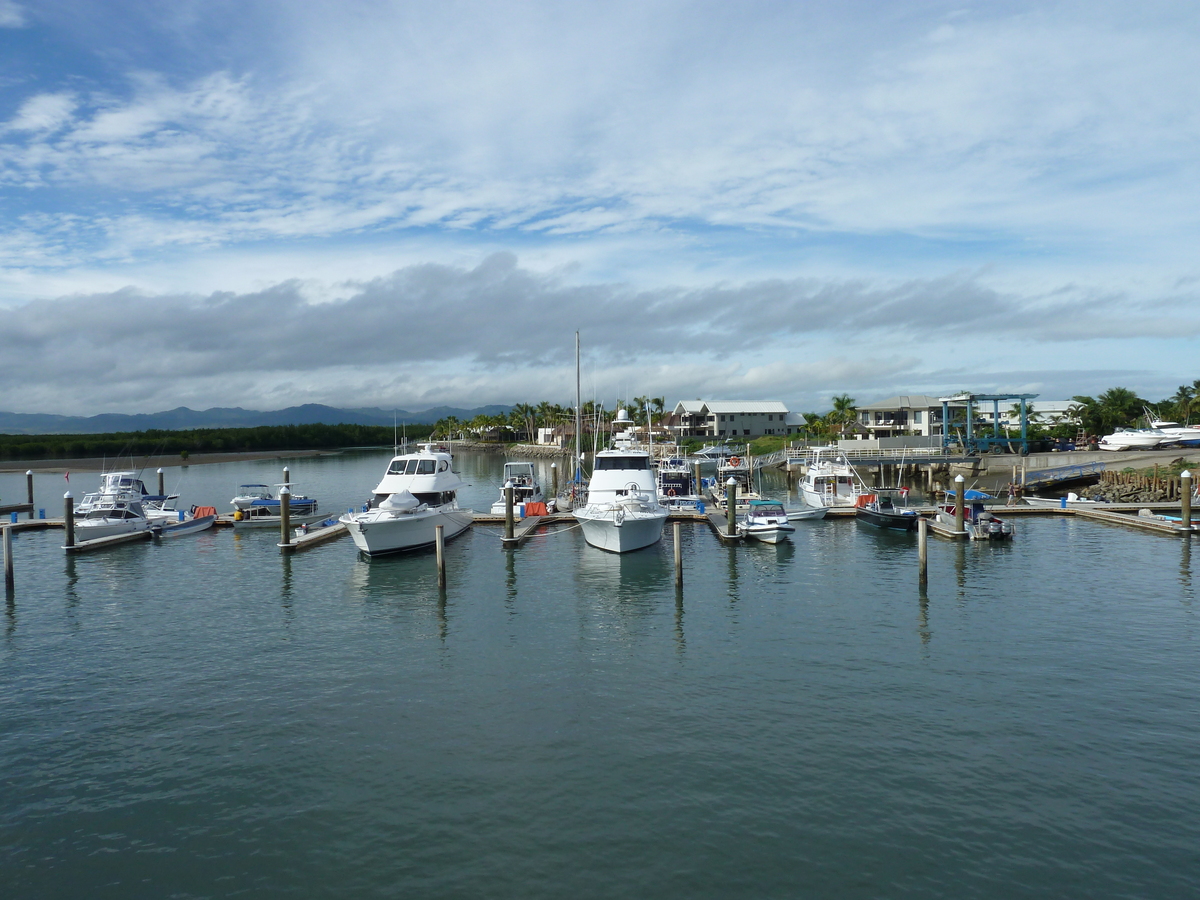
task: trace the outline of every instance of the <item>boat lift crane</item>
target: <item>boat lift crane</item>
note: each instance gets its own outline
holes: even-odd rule
[[[963,392],[952,396],[939,398],[942,404],[943,448],[961,444],[967,455],[987,452],[996,447],[1015,448],[1024,456],[1029,453],[1027,401],[1036,398],[1039,394],[980,394]],[[1019,401],[1020,439],[1015,439],[1000,433],[1000,401]],[[991,435],[976,433],[974,417],[974,405],[976,401],[991,401],[993,405],[992,430]],[[964,408],[966,412],[964,432],[954,433],[951,428],[950,417],[951,408]]]

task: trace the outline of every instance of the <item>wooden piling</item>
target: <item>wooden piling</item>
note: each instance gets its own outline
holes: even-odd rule
[[[443,590],[446,586],[445,553],[444,525],[436,525],[435,530],[436,564],[437,564],[438,583],[438,587]]]
[[[161,467],[157,469],[157,491],[159,496],[165,496],[165,487],[164,472]]]
[[[735,535],[736,531],[736,515],[737,481],[731,476],[726,483],[726,497],[727,511],[726,534],[731,537]]]
[[[26,474],[27,488],[27,501],[30,507],[27,517],[31,520],[35,518],[34,501],[34,480],[32,470],[27,470]]]
[[[3,527],[3,554],[4,578],[6,591],[13,591],[15,586],[13,560],[12,537],[12,530],[10,525]],[[678,531],[678,524],[676,528]]]
[[[279,497],[280,504],[281,547],[286,547],[291,544],[290,535],[290,491],[286,485],[280,489]]]
[[[74,511],[72,493],[69,491],[64,494],[64,515],[65,537],[65,546],[69,548],[74,546],[75,542]]]
[[[919,571],[919,581],[923,584],[927,582],[928,554],[928,520],[922,516],[918,522],[918,549]]]
[[[506,543],[514,540],[514,489],[511,482],[507,482],[504,486],[505,510],[504,540]]]
[[[551,495],[554,499],[558,497],[559,485],[559,477],[557,463],[551,462],[552,493]]]
[[[702,482],[701,475],[701,463],[698,461],[694,461],[693,466],[693,475],[694,479],[693,492],[696,496],[702,496],[701,487]]]
[[[673,527],[674,553],[675,573],[675,584],[676,588],[682,588],[683,584],[683,569],[681,539],[681,526],[679,522],[674,522]]]
[[[1184,529],[1190,529],[1192,516],[1192,477],[1190,471],[1183,471],[1181,475],[1181,518]],[[1185,535],[1191,532],[1185,531]]]
[[[960,533],[965,530],[965,479],[961,474],[955,477],[956,496],[955,517],[955,525],[956,531]]]

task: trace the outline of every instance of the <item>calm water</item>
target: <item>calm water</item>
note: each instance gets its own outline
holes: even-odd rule
[[[1194,564],[1178,541],[1080,521],[1024,520],[1012,546],[931,545],[928,595],[917,592],[914,539],[839,521],[800,524],[794,545],[723,548],[701,527],[682,529],[688,582],[680,600],[672,583],[671,542],[622,558],[587,549],[577,529],[558,531],[506,553],[495,528],[477,528],[448,546],[449,589],[439,598],[431,554],[366,562],[347,539],[281,559],[274,534],[224,531],[64,559],[59,531],[22,534],[16,540],[18,590],[0,623],[0,889],[4,897],[454,896],[487,897],[1184,897],[1200,892],[1200,674]],[[292,461],[292,477],[332,511],[362,501],[383,470],[386,454]],[[279,481],[278,462],[171,469],[184,500],[226,507],[238,481]],[[495,497],[499,458],[461,457],[476,509]],[[38,504],[60,511],[62,476],[38,477]],[[24,476],[0,476],[0,497],[22,497]],[[96,476],[72,475],[77,496]]]

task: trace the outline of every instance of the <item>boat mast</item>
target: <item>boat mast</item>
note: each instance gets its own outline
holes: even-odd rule
[[[576,341],[576,414],[575,419],[576,441],[576,478],[582,481],[582,420],[581,397],[580,366],[580,338],[578,330],[575,335]]]

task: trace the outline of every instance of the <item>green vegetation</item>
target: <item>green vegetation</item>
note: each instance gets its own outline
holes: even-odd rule
[[[392,446],[393,430],[390,426],[336,425],[312,424],[261,427],[181,430],[150,430],[142,432],[76,435],[0,435],[0,459],[57,459],[178,454],[184,461],[191,453],[220,452],[247,452],[283,450],[331,449],[361,446]],[[428,437],[433,430],[432,426],[410,425],[405,429],[410,440]]]

